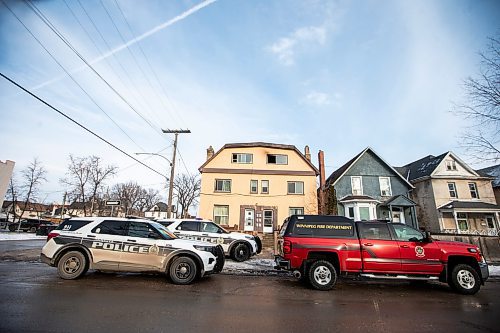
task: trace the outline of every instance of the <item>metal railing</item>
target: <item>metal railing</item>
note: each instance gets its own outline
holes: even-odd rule
[[[460,230],[460,232],[457,231],[457,229],[445,229],[440,232],[447,234],[462,235],[466,236],[467,235],[488,236],[500,236],[500,231],[496,229],[478,230]]]

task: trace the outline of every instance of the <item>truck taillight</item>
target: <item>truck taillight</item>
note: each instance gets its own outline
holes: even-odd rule
[[[47,241],[47,242],[51,239],[60,235],[59,234],[58,232],[51,232],[48,234]]]
[[[292,249],[292,243],[290,241],[286,240],[283,243],[283,252],[284,254],[288,254],[291,253]]]

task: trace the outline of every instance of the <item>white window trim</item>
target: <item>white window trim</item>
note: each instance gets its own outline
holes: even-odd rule
[[[288,181],[287,184],[287,194],[290,195],[304,195],[305,189],[305,185],[303,181]],[[292,183],[296,183],[294,184],[301,183],[302,185],[302,192],[300,193],[296,192],[292,193],[289,192],[289,184]],[[296,186],[295,185],[295,190],[297,190]]]
[[[455,182],[447,182],[447,187],[448,193],[450,198],[458,198],[458,194],[456,184]],[[455,193],[455,196],[453,196],[451,195],[451,191],[449,185],[452,184],[454,189],[453,188],[453,192]]]
[[[225,193],[231,193],[232,183],[231,179],[215,179],[214,190],[214,192]],[[228,181],[229,183],[229,191],[219,190],[217,188],[217,183],[218,181],[222,181],[223,182]],[[224,188],[224,185],[221,187]]]
[[[477,199],[481,198],[479,196],[477,184],[474,182],[469,182],[468,184],[469,192],[471,196],[472,199]],[[474,191],[471,190],[470,187],[471,184],[474,185]],[[475,192],[476,196],[477,197],[473,197],[472,195],[472,192]]]
[[[243,164],[253,164],[253,154],[251,153],[232,153],[231,157],[231,161],[232,163]],[[249,155],[251,160],[250,162],[246,162],[238,161],[239,157],[243,155]],[[236,155],[236,161],[233,160],[234,155]]]
[[[289,216],[292,215],[293,215],[291,211],[292,209],[295,210],[301,209],[302,210],[302,214],[295,214],[298,215],[304,215],[304,207],[289,207]]]
[[[351,176],[351,191],[352,195],[359,195],[363,195],[363,183],[362,176]],[[356,179],[354,178],[359,178],[360,180],[360,189],[361,193],[357,193],[355,194],[354,192],[353,179]]]
[[[392,196],[392,191],[391,178],[389,177],[379,177],[379,184],[381,196]],[[381,180],[383,179],[387,179],[388,180],[389,194],[384,195],[383,192],[382,188],[382,184]]]
[[[269,194],[270,188],[270,181],[266,179],[267,180],[261,180],[261,184],[260,191],[261,189],[261,194]],[[267,190],[265,193],[263,190],[263,182],[267,182]]]
[[[227,207],[227,215],[218,215],[216,216],[223,217],[227,217],[227,222],[229,222],[229,205],[214,205],[213,208],[213,217],[214,223],[219,224],[221,224],[216,222],[216,217],[215,213],[216,207]]]
[[[353,217],[355,221],[360,221],[360,215],[359,208],[368,208],[369,210],[369,220],[373,220],[377,219],[376,212],[376,204],[374,203],[367,203],[356,202],[348,204],[344,204],[344,216],[350,218],[348,212],[349,214],[349,209],[350,207],[354,208],[354,217]]]

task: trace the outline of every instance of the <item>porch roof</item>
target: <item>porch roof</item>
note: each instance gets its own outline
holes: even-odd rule
[[[415,202],[403,195],[397,195],[390,198],[381,204],[383,206],[395,206],[410,207],[418,205]]]
[[[362,201],[365,202],[379,202],[378,200],[369,196],[363,195],[351,195],[340,199],[339,202],[343,203],[346,202]]]
[[[462,209],[485,210],[496,211],[500,211],[500,206],[493,204],[488,203],[479,201],[452,201],[448,203],[437,208],[440,210],[447,210]]]

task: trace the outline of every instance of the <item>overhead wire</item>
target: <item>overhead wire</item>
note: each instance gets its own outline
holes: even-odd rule
[[[136,85],[135,81],[130,76],[129,71],[125,69],[122,63],[116,55],[115,53],[112,53],[112,56],[118,64],[123,72],[124,72],[130,84],[134,87],[135,91],[134,92],[138,94],[142,99],[142,104],[143,108],[145,106],[151,110],[154,110],[148,99],[143,93],[141,89]],[[80,7],[102,40],[106,46],[108,50],[112,49],[110,45],[102,33],[92,17],[88,12],[83,5],[80,0],[77,1]],[[104,58],[104,54],[100,57]],[[128,90],[132,91],[131,89]]]
[[[116,150],[144,166],[150,170],[163,177],[168,178],[163,174],[144,163],[126,152],[112,143],[80,123],[64,113],[40,97],[36,95],[18,83],[1,72],[0,71],[0,76],[1,76],[11,83],[30,95],[56,112],[73,123],[90,133]]]
[[[126,45],[126,42],[125,38],[121,32],[112,16],[104,4],[102,0],[100,0],[101,7],[103,8],[116,31],[120,37],[121,40],[126,46],[127,51],[128,51],[140,72],[141,72],[143,76],[158,100],[163,104],[164,104],[162,99],[160,95],[157,93],[157,89],[153,86],[148,76],[145,72],[142,66],[134,53],[128,45]],[[153,108],[153,112],[156,116],[156,113],[154,109]]]
[[[166,99],[169,103],[172,110],[172,113],[167,106],[163,104],[163,100],[161,100],[162,104],[170,115],[174,115],[180,119],[181,123],[186,124],[181,114],[176,111],[174,104],[169,95],[165,89],[164,86],[159,78],[143,48],[142,47],[140,42],[138,42],[137,45],[145,60],[157,83]],[[133,37],[136,35],[135,32],[126,17],[122,9],[117,0],[113,0],[120,13],[130,32]],[[188,126],[183,126],[186,127]]]
[[[101,57],[104,53],[94,39],[91,34],[78,17],[75,12],[68,3],[67,0],[63,0],[66,6],[75,20],[85,33],[87,37],[92,43]],[[110,59],[105,58],[105,60],[111,70],[114,74],[117,79],[121,82],[122,86],[128,89],[128,90],[134,98],[137,104],[138,102],[137,96],[134,96],[133,91],[124,81],[122,76],[115,69],[112,65]],[[129,80],[129,84],[133,84],[133,82],[128,75],[123,66],[116,57],[114,54],[113,57],[117,62],[125,73],[128,80]],[[93,26],[104,41],[106,45],[110,48],[106,41],[100,32],[92,21]]]
[[[4,0],[1,0],[4,5],[20,23],[27,31],[37,42],[49,55],[57,64],[70,78],[83,92],[93,103],[96,107],[100,109],[113,124],[138,147],[142,150],[144,150],[135,140],[131,138],[129,134],[122,129],[119,124],[115,122],[113,118],[97,103],[94,99],[77,81],[55,57],[43,44],[24,23],[6,3]]]
[[[164,138],[159,128],[157,128],[147,119],[133,106],[128,101],[124,96],[120,93],[99,73],[73,46],[55,27],[32,2],[28,0],[26,3],[30,5],[29,6],[35,13],[71,50],[92,70],[123,102],[143,120],[157,133],[163,138]]]

